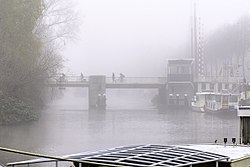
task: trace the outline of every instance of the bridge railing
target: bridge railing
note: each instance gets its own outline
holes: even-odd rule
[[[117,77],[114,79],[111,77],[106,77],[106,83],[109,84],[165,84],[167,80],[166,77],[127,77],[123,78]]]
[[[89,79],[89,77],[84,77],[73,75],[67,75],[63,76],[61,75],[57,75],[59,76],[54,76],[49,79],[49,83],[52,84],[68,83],[75,84],[88,83]]]
[[[109,84],[165,84],[167,81],[166,77],[123,77],[125,78],[116,77],[113,81],[113,78],[111,77],[106,77],[106,83]],[[57,84],[64,83],[64,84],[68,83],[75,84],[87,83],[89,82],[89,78],[88,76],[80,77],[82,76],[71,75],[67,75],[63,76],[61,75],[57,75],[59,76],[54,76],[49,79],[49,83],[52,84]]]

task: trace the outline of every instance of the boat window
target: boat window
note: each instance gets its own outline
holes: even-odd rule
[[[212,82],[210,85],[210,90],[214,90],[214,84]]]
[[[206,83],[202,83],[202,90],[205,90],[206,88]]]
[[[169,69],[169,73],[172,74],[178,74],[178,68],[175,66],[170,66]]]
[[[232,95],[232,97],[231,95],[229,99],[230,101],[231,102],[237,102],[238,100],[238,96]]]
[[[206,95],[206,100],[214,100],[214,95],[213,94],[210,94]]]
[[[222,89],[222,83],[219,83],[218,86],[218,91],[221,91]]]
[[[238,85],[234,84],[232,86],[232,90],[234,90],[237,86]]]
[[[250,91],[246,91],[246,98],[249,99],[250,99]]]
[[[224,102],[228,102],[228,96],[222,96],[222,101]]]
[[[229,85],[227,84],[225,84],[225,89],[228,89]]]
[[[183,66],[179,67],[181,68],[181,74],[190,74],[189,70],[190,72],[190,70],[188,66]]]
[[[216,102],[221,102],[221,96],[219,95],[218,94],[215,98]]]

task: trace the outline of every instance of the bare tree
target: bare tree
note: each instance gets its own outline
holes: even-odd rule
[[[41,102],[44,94],[45,85],[44,84],[49,76],[54,74],[63,66],[63,59],[60,55],[60,51],[68,39],[72,39],[75,34],[74,28],[77,21],[76,17],[71,7],[70,1],[62,0],[34,0],[30,1],[24,0],[0,0],[0,85],[2,94],[9,97],[18,99],[26,102],[31,101],[35,105]]]

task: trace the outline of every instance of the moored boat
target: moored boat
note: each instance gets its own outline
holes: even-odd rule
[[[205,112],[205,107],[207,99],[211,94],[215,94],[212,92],[197,92],[192,101],[191,106],[192,110],[201,112]]]
[[[243,93],[242,91],[239,102],[237,109],[237,115],[240,116],[248,116],[246,117],[250,116],[250,92],[249,90],[245,90]],[[244,86],[247,88],[249,88],[249,86]]]
[[[226,92],[222,93],[216,93],[209,95],[209,96],[206,101],[205,110],[207,112],[212,112],[216,113],[221,112],[230,112],[228,111],[236,112],[238,101],[238,99],[239,95],[237,94],[224,93]]]
[[[239,95],[237,94],[231,94],[227,92],[220,93],[210,92],[198,92],[200,93],[196,93],[196,95],[193,99],[193,101],[191,104],[193,110],[196,111],[204,112],[209,113],[215,113],[222,112],[235,111],[237,110]]]

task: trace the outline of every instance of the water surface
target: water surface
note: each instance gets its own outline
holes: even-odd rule
[[[36,122],[26,124],[0,127],[0,146],[53,155],[58,155],[75,153],[87,151],[91,151],[125,145],[142,144],[163,144],[170,145],[174,144],[205,143],[212,143],[216,139],[221,143],[224,137],[228,137],[230,142],[232,137],[238,137],[239,127],[239,120],[235,114],[207,114],[195,112],[188,109],[164,109],[158,110],[149,102],[152,97],[152,92],[142,91],[139,90],[135,91],[115,90],[107,92],[108,101],[108,107],[106,111],[88,111],[87,90],[77,89],[70,89],[64,91],[57,99],[49,103],[47,108],[42,111],[41,118]],[[29,157],[15,156],[12,154],[0,153],[0,159],[3,163],[26,159]]]

